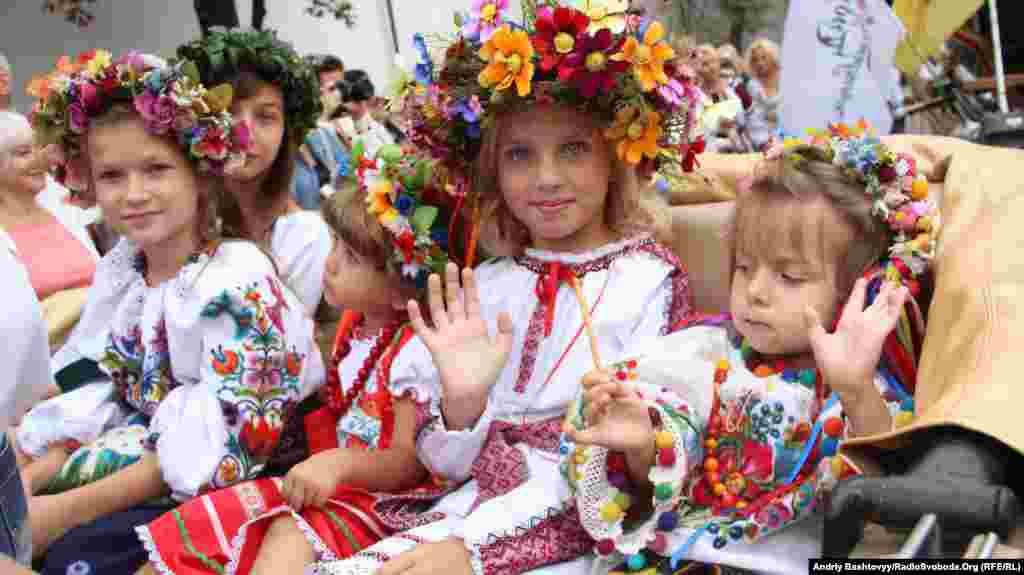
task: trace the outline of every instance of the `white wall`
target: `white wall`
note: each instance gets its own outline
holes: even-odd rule
[[[99,0],[92,6],[96,17],[91,26],[82,31],[58,16],[42,13],[40,0],[3,0],[0,5],[0,48],[11,62],[15,80],[12,92],[17,110],[27,112],[31,106],[31,98],[25,94],[25,86],[32,77],[50,70],[58,57],[65,54],[74,55],[93,48],[106,48],[117,54],[133,48],[170,55],[177,45],[198,34],[199,30],[191,0]]]
[[[35,75],[49,71],[58,57],[64,54],[75,54],[93,48],[107,48],[116,54],[133,49],[170,55],[178,45],[198,35],[199,31],[192,0],[99,0],[92,6],[97,18],[89,28],[81,30],[57,16],[42,13],[40,0],[0,0],[0,51],[5,52],[11,62],[15,80],[12,92],[17,110],[27,112],[32,103],[24,90],[28,81]],[[282,38],[294,44],[299,53],[332,53],[342,58],[348,68],[366,69],[383,96],[393,78],[394,53],[385,0],[355,0],[357,15],[356,27],[351,30],[333,18],[317,19],[303,13],[307,0],[268,0],[264,28],[277,28]],[[456,10],[468,11],[472,0],[392,0],[400,49],[408,67],[416,61],[410,41],[414,32],[451,34],[455,31],[453,18]],[[240,19],[244,27],[251,22],[251,1],[236,0]],[[518,19],[519,3],[514,0],[509,3]]]

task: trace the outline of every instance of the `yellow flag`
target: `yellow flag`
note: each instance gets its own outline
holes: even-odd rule
[[[945,40],[959,29],[979,8],[985,0],[895,0],[893,10],[906,27],[907,35],[897,49],[896,56],[896,64],[900,70],[907,74],[916,74],[921,64],[930,56],[937,52]]]

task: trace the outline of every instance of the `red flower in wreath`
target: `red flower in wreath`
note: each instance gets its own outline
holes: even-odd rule
[[[415,247],[415,236],[409,232],[405,232],[394,240],[396,246],[402,253],[406,264],[411,263],[414,249]]]
[[[585,33],[590,23],[589,17],[583,12],[567,7],[558,7],[553,10],[549,8],[545,8],[538,13],[536,24],[536,32],[532,39],[534,48],[541,59],[540,64],[541,69],[545,71],[552,70],[561,63],[563,59],[575,51],[578,38]]]
[[[705,151],[706,143],[702,136],[690,143],[682,145],[681,149],[683,153],[682,166],[684,172],[692,172],[694,168],[700,166],[697,156]]]
[[[611,31],[605,28],[592,35],[582,35],[577,38],[575,51],[564,58],[559,70],[559,79],[563,82],[570,82],[578,89],[583,97],[588,98],[595,96],[598,92],[607,93],[615,86],[617,76],[626,72],[630,66],[629,62],[613,60],[612,56],[620,52],[625,39],[615,41]]]

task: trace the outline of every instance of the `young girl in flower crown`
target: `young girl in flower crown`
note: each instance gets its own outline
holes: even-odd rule
[[[34,107],[32,121],[39,135],[58,146],[75,173],[83,174],[105,215],[124,239],[101,260],[80,322],[53,361],[57,374],[86,382],[77,389],[41,403],[25,416],[15,438],[28,490],[59,493],[31,499],[33,540],[38,555],[65,530],[168,494],[178,501],[255,476],[264,466],[289,411],[323,381],[322,364],[312,338],[312,324],[293,295],[278,280],[273,262],[256,245],[241,241],[223,241],[216,226],[215,177],[204,177],[202,172],[222,173],[228,163],[243,161],[248,135],[229,113],[232,95],[229,85],[206,90],[189,62],[170,65],[155,57],[134,52],[115,60],[108,51],[97,50],[54,72],[48,80],[49,94]]]
[[[349,557],[391,532],[386,522],[377,515],[379,498],[370,493],[409,490],[428,477],[416,454],[415,434],[428,411],[434,370],[429,353],[413,332],[405,312],[405,301],[423,290],[428,272],[443,268],[448,252],[447,237],[452,211],[448,196],[429,177],[431,160],[392,146],[379,149],[380,158],[362,166],[357,183],[346,186],[323,203],[323,214],[336,239],[325,276],[325,293],[330,304],[347,310],[342,320],[340,342],[328,374],[328,382],[321,392],[322,406],[305,417],[306,439],[312,454],[282,477],[240,484],[194,500],[137,531],[150,552],[151,566],[142,572],[185,574],[216,573],[296,573],[313,560]]]
[[[888,431],[911,417],[916,352],[920,350],[923,322],[913,296],[933,254],[938,211],[927,197],[927,181],[916,178],[913,159],[891,153],[866,131],[838,126],[808,144],[791,142],[783,152],[776,146],[764,170],[738,198],[731,236],[733,266],[729,315],[688,322],[682,330],[643,345],[640,353],[584,377],[581,409],[573,413],[568,435],[578,446],[566,456],[565,469],[587,533],[596,540],[601,571],[789,574],[807,570],[807,559],[820,556],[820,523],[795,523],[812,515],[824,490],[855,471],[836,451],[843,438]]]
[[[417,79],[401,101],[411,142],[437,155],[455,193],[467,190],[462,213],[481,217],[480,240],[490,253],[504,256],[462,273],[465,306],[459,300],[459,271],[451,264],[445,278],[447,298],[443,298],[440,277],[430,280],[432,329],[418,321],[418,307],[412,306],[411,315],[439,370],[442,396],[416,443],[421,459],[432,472],[448,480],[435,505],[427,507],[423,498],[392,498],[392,524],[408,529],[342,561],[317,563],[312,573],[518,573],[544,568],[544,572],[579,572],[593,543],[580,524],[574,502],[558,471],[561,420],[583,374],[593,368],[594,356],[617,356],[633,338],[663,334],[691,310],[687,275],[677,260],[649,234],[653,221],[638,201],[640,179],[687,145],[692,87],[664,63],[673,56],[658,22],[643,26],[624,12],[607,13],[601,19],[562,5],[528,14],[526,30],[505,23],[504,3],[475,2],[473,14],[436,77],[426,50],[421,50]]]
[[[310,130],[314,129],[321,110],[318,80],[314,71],[290,45],[277,38],[273,31],[220,29],[179,47],[176,55],[196,63],[202,83],[209,85],[231,84],[235,92],[231,113],[249,126],[252,144],[244,164],[226,174],[224,181],[226,192],[221,210],[225,229],[262,245],[274,255],[284,281],[295,293],[312,316],[321,304],[324,265],[331,248],[330,233],[318,212],[303,211],[290,194],[298,150]]]

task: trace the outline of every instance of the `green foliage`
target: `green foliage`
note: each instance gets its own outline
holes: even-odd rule
[[[315,127],[317,119],[322,111],[318,79],[310,66],[301,58],[290,44],[278,38],[274,31],[262,31],[213,28],[206,37],[197,39],[178,48],[177,57],[194,63],[205,86],[214,86],[234,80],[242,68],[252,69],[263,80],[280,88],[284,96],[286,119],[294,141],[302,141],[309,130]]]

